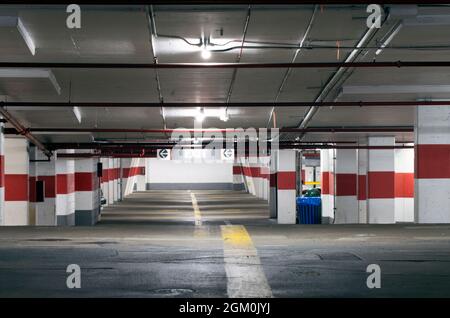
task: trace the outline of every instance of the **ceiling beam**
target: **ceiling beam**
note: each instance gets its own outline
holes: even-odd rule
[[[450,85],[355,85],[357,86],[350,85],[346,85],[348,86],[343,86],[342,91],[343,95],[376,94],[407,94],[424,93],[428,94],[439,93],[445,93],[450,94]]]

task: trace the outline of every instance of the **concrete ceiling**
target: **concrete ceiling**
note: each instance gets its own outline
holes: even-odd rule
[[[161,63],[204,63],[198,47],[188,45],[182,40],[160,36],[155,41],[152,49],[146,12],[142,6],[116,6],[112,7],[88,6],[82,8],[82,28],[76,31],[65,28],[65,7],[51,6],[0,6],[0,16],[19,16],[34,42],[37,54],[32,55],[19,31],[13,27],[0,27],[1,46],[0,57],[1,62],[88,62],[153,63],[153,49]],[[82,69],[54,69],[53,73],[61,89],[59,93],[48,80],[41,78],[16,78],[0,77],[0,93],[10,101],[135,102],[159,102],[154,69],[108,70]],[[369,43],[369,48],[358,57],[358,61],[407,61],[448,60],[450,49],[393,49],[388,47],[409,46],[441,46],[450,43],[449,24],[450,8],[436,8],[421,6],[414,16],[392,15]],[[387,68],[383,69],[350,69],[346,78],[325,99],[339,101],[440,99],[449,98],[450,92],[430,93],[419,89],[424,85],[450,85],[450,72],[445,68]],[[235,40],[233,44],[239,47],[247,15],[248,6],[154,6],[156,30],[161,35],[180,36],[197,43],[202,34],[210,34],[213,41],[219,43]],[[314,101],[336,69],[293,69],[277,99],[277,94],[287,69],[237,69],[230,102]],[[82,120],[78,122],[71,109],[32,108],[8,109],[28,127],[103,128],[163,128],[163,121],[159,109],[116,108],[81,108]],[[181,70],[158,70],[164,102],[226,102],[233,74],[233,69]],[[314,7],[310,5],[297,6],[252,6],[246,39],[250,46],[252,41],[298,44],[304,35]],[[337,40],[342,47],[354,47],[367,30],[365,6],[325,6],[317,12],[312,28],[306,39],[308,43],[336,46]],[[410,107],[377,107],[371,108],[339,107],[321,109],[312,119],[310,126],[412,126],[414,122],[414,109]],[[208,116],[203,123],[204,128],[267,127],[271,108],[232,108],[228,123]],[[291,63],[296,50],[265,48],[261,49],[244,49],[240,62],[250,63],[279,62]],[[350,52],[349,48],[307,49],[300,51],[294,62],[329,62],[344,61]],[[292,107],[275,109],[278,127],[296,127],[309,108],[304,107]],[[177,116],[172,109],[166,117],[167,128],[193,128],[194,118]],[[48,141],[84,141],[92,136],[84,134],[76,135],[49,134],[40,136]],[[235,62],[240,50],[214,53],[207,62]],[[399,22],[404,24],[385,50],[376,57],[376,48]],[[374,86],[374,91],[364,94],[341,94],[341,88],[347,86]],[[406,93],[375,90],[380,85],[393,87],[413,85],[418,91]],[[309,134],[307,140],[330,140],[330,134]],[[355,134],[339,134],[332,137],[354,140],[365,135]],[[423,22],[422,16],[431,17],[439,16],[438,23]],[[114,137],[141,138],[143,137],[116,133]],[[398,138],[412,139],[412,135],[397,134]]]

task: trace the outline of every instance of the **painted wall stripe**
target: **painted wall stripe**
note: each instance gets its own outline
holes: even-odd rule
[[[366,200],[367,198],[367,186],[366,184],[367,180],[367,176],[365,175],[358,175],[358,200]]]
[[[414,173],[396,173],[395,176],[395,197],[398,198],[414,198]]]
[[[385,171],[381,172],[369,171],[368,174],[368,199],[391,199],[395,198],[395,175],[394,171]]]
[[[337,173],[336,176],[336,196],[356,196],[357,194],[357,176],[356,174],[344,173]]]
[[[450,179],[450,144],[420,144],[415,146],[415,166],[416,178],[421,179]]]
[[[29,182],[27,174],[5,174],[5,201],[28,201],[28,182]]]
[[[92,191],[98,187],[97,177],[96,172],[76,172],[75,175],[75,191]]]
[[[281,190],[295,190],[296,188],[296,175],[295,171],[280,171],[278,172],[277,173],[277,181],[278,189]]]

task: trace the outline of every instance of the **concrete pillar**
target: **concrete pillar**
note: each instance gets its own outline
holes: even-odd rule
[[[368,161],[368,221],[372,224],[390,224],[395,222],[395,156],[394,149],[370,149]],[[369,146],[395,146],[395,137],[369,137],[368,142]]]
[[[415,221],[419,223],[450,223],[450,106],[444,107],[430,107],[418,106],[416,112],[415,135],[416,148],[415,149],[415,192],[416,196],[415,205]]]
[[[121,198],[120,193],[120,178],[121,174],[120,167],[120,159],[116,158],[114,158],[113,161],[113,177],[112,175],[113,181],[113,200],[114,202],[118,202],[120,199]]]
[[[136,177],[136,190],[139,191],[144,191],[146,190],[145,171],[145,158],[137,158],[136,162],[137,166]]]
[[[395,149],[395,222],[414,222],[414,149]]]
[[[245,190],[243,175],[243,171],[242,167],[239,162],[236,162],[233,167],[233,190],[236,191],[241,191]]]
[[[109,159],[107,158],[101,158],[100,160],[102,164],[102,177],[100,178],[101,182],[101,188],[103,195],[103,196],[106,200],[106,205],[109,205],[113,203],[109,201],[109,195],[108,197],[109,191],[109,184],[110,172]]]
[[[357,153],[358,155],[358,181],[357,192],[359,220],[359,223],[364,224],[368,223],[367,214],[367,189],[368,185],[367,184],[368,162],[368,149],[358,149]]]
[[[334,217],[334,149],[324,149],[320,150],[321,180],[322,217],[322,224],[328,224],[333,223]]]
[[[5,158],[5,186],[4,225],[25,225],[34,224],[34,219],[29,220],[29,156],[27,151],[28,143],[26,139],[21,137],[16,138],[5,138],[4,150]]]
[[[273,150],[270,156],[270,177],[269,183],[270,187],[269,200],[270,218],[276,218],[277,216],[277,160],[278,152]]]
[[[57,158],[56,161],[56,219],[57,225],[71,226],[75,225],[75,159],[67,159]],[[64,153],[73,153],[73,150],[68,150]]]
[[[125,197],[138,190],[138,182],[140,191],[145,191],[145,176],[142,179],[139,167],[140,163],[140,158],[123,158],[119,160],[121,160],[122,170],[122,197]]]
[[[278,153],[277,178],[277,219],[279,224],[296,224],[296,173],[295,169],[296,165],[296,152],[293,150],[279,150]]]
[[[115,176],[114,171],[115,167],[114,166],[114,159],[110,158],[107,158],[108,166],[108,191],[109,192],[105,193],[105,197],[107,200],[108,204],[112,204],[115,202],[114,197],[114,180]]]
[[[357,151],[354,149],[336,149],[336,165],[335,178],[336,182],[335,215],[335,224],[350,224],[359,223],[357,193]]]
[[[53,226],[57,224],[56,209],[56,155],[55,155],[49,159],[38,149],[34,146],[30,146],[29,180],[29,209],[30,225]],[[44,188],[44,200],[40,202],[37,201],[37,194],[36,190],[37,182],[43,182]]]
[[[0,123],[0,226],[5,224],[5,187],[4,189],[5,181],[5,163],[4,148],[5,140],[3,131],[4,127],[4,123]]]
[[[99,193],[100,181],[97,175],[97,167],[98,159],[91,158],[87,159],[81,159],[75,160],[75,225],[94,225],[99,220],[100,206],[100,200]]]
[[[266,156],[262,156],[264,157],[260,157],[261,163],[260,172],[262,187],[262,199],[269,201],[269,191],[270,167],[270,157]]]

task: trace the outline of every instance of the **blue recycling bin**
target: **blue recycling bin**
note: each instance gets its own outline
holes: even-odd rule
[[[297,211],[297,218],[299,224],[321,224],[322,213],[321,212],[321,197],[297,197],[296,201]]]

